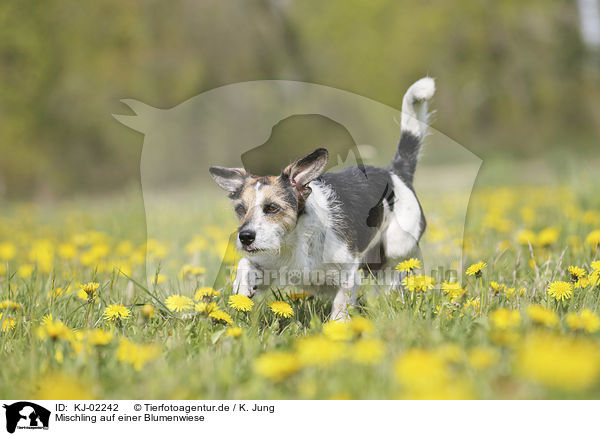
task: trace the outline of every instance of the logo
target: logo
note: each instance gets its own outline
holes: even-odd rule
[[[200,213],[212,214],[207,208],[217,206],[214,216],[221,220],[227,215],[234,221],[233,211],[227,208],[225,216],[212,198],[225,198],[209,175],[209,167],[216,164],[232,168],[244,167],[246,171],[261,175],[277,175],[287,165],[319,147],[327,148],[329,155],[328,173],[336,172],[348,167],[360,167],[367,163],[386,168],[396,152],[403,114],[395,108],[346,91],[312,83],[277,80],[266,80],[231,84],[204,92],[170,109],[159,109],[131,99],[121,100],[133,111],[133,115],[113,115],[116,120],[144,135],[140,171],[148,241],[153,240],[154,253],[146,257],[146,268],[150,276],[159,268],[167,274],[178,274],[167,265],[176,264],[177,249],[170,251],[154,242],[171,240],[174,228],[183,231],[181,240],[194,241],[189,247],[193,265],[203,250],[210,250],[222,263],[206,269],[199,279],[203,286],[222,287],[233,277],[240,256],[236,248],[237,233],[233,221],[230,227],[210,227],[199,231],[192,215],[179,213],[191,204],[198,204]],[[425,215],[432,217],[429,228],[435,228],[435,217],[448,216],[438,195],[451,189],[454,194],[452,203],[457,205],[453,231],[448,237],[448,251],[440,250],[441,233],[421,240],[414,255],[425,260],[423,272],[442,280],[455,280],[462,268],[463,230],[472,189],[482,160],[444,134],[428,127],[429,136],[415,181]],[[382,205],[389,194],[384,186],[379,196],[375,195],[352,215],[366,239],[375,234]],[[461,178],[453,178],[451,188],[446,177],[438,177],[439,162],[460,165]],[[369,284],[378,288],[383,283],[395,284],[397,273],[388,267],[382,276],[375,276]],[[310,284],[313,279],[305,281],[304,271],[297,271],[285,277],[287,283]],[[405,229],[406,224],[398,222],[399,238],[416,246],[415,236]],[[336,264],[338,252],[332,249],[321,252],[325,265]],[[365,253],[369,264],[381,264],[383,259],[378,248]],[[327,282],[329,274],[338,274],[338,267],[323,270]],[[335,241],[323,244],[327,247],[336,247]],[[281,273],[272,280],[281,281]],[[173,211],[166,220],[166,211]],[[338,276],[332,281],[344,279]]]
[[[51,412],[45,408],[34,403],[23,401],[3,406],[6,410],[6,428],[9,433],[14,433],[16,429],[48,429]]]

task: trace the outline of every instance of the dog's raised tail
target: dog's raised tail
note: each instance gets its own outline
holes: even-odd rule
[[[391,170],[405,181],[412,184],[417,163],[422,143],[426,133],[429,113],[428,108],[427,101],[432,98],[435,92],[435,82],[433,78],[425,77],[412,84],[404,95],[402,107],[401,126],[401,135],[396,154],[392,162]]]

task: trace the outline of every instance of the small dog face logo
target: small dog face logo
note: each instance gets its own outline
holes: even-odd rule
[[[243,251],[251,255],[267,251],[279,251],[283,240],[295,227],[299,215],[303,212],[305,203],[312,190],[307,185],[324,172],[328,161],[328,151],[320,148],[287,166],[279,176],[254,176],[239,168],[210,167],[210,174],[221,188],[229,192],[229,196],[233,201],[233,207],[240,223],[237,234],[237,245]]]
[[[24,402],[17,402],[10,405],[4,405],[6,417],[6,428],[8,433],[14,433],[17,428],[22,429],[48,429],[51,412],[45,408],[34,403],[22,401]]]

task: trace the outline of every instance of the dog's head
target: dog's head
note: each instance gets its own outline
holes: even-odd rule
[[[210,167],[210,174],[221,188],[229,192],[229,196],[232,200],[234,209],[239,221],[237,244],[242,251],[251,254],[279,251],[285,236],[294,230],[299,216],[302,212],[312,189],[307,185],[324,172],[328,161],[328,153],[326,149],[320,148],[289,165],[277,176],[267,176],[261,177],[248,174],[244,169],[236,168]]]

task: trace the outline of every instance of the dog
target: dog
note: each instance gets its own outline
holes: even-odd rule
[[[361,284],[361,269],[378,270],[397,263],[415,251],[427,224],[413,186],[414,174],[426,132],[429,114],[427,104],[435,92],[435,81],[427,76],[412,84],[403,97],[400,140],[391,164],[386,168],[361,165],[347,168],[335,173],[324,172],[328,162],[328,150],[319,148],[285,167],[279,176],[258,176],[250,174],[241,168],[210,167],[209,172],[219,187],[228,192],[239,221],[237,233],[237,248],[246,255],[239,261],[233,287],[234,293],[253,297],[256,292],[273,284],[280,286],[295,284],[306,290],[329,291],[335,294],[330,318],[334,320],[347,318],[350,306],[355,304],[357,291]]]

